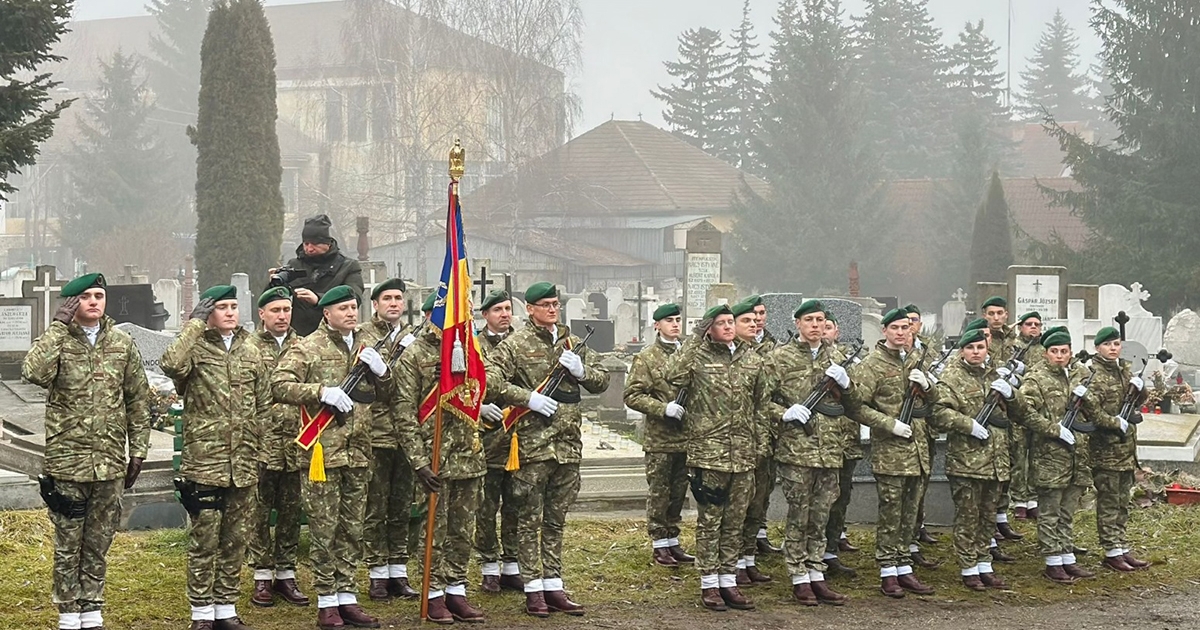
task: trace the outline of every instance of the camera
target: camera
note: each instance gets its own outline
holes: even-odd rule
[[[269,283],[269,287],[289,286],[295,280],[308,276],[306,270],[286,266],[276,269],[275,273],[270,275]]]

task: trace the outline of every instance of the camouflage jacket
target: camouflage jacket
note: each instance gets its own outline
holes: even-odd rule
[[[937,385],[938,399],[934,406],[933,425],[947,434],[946,475],[1001,481],[1009,480],[1011,468],[1008,432],[989,426],[990,437],[982,441],[970,436],[974,420],[983,406],[997,373],[985,366],[972,366],[956,357],[946,366]]]
[[[1035,463],[1035,486],[1050,488],[1063,488],[1069,485],[1092,486],[1088,434],[1074,431],[1076,443],[1073,449],[1058,439],[1061,420],[1066,411],[1072,389],[1083,382],[1091,372],[1087,367],[1080,365],[1073,369],[1055,367],[1045,360],[1044,353],[1039,353],[1044,359],[1028,372],[1021,387],[1017,393],[1026,428],[1032,433],[1032,458]],[[1078,420],[1087,422],[1086,413],[1081,413]]]
[[[481,426],[483,430],[483,435],[482,439],[488,468],[499,469],[505,469],[510,445],[509,435],[503,430],[501,425],[490,426],[481,420]],[[481,354],[485,361],[494,348],[501,342],[513,333],[512,329],[502,334],[491,334],[486,328],[476,335],[477,343]]]
[[[400,447],[415,470],[431,465],[435,420],[432,416],[421,425],[418,418],[420,406],[430,391],[438,385],[441,359],[441,331],[435,326],[426,326],[411,345],[401,355],[395,368],[395,375],[397,390],[395,407]],[[480,433],[481,427],[448,411],[443,411],[441,423],[441,441],[437,474],[444,479],[469,479],[484,475],[487,467]]]
[[[636,355],[632,361],[623,396],[626,406],[645,415],[643,447],[645,452],[686,452],[686,438],[681,421],[665,417],[666,404],[675,400],[678,390],[667,385],[665,378],[668,364],[680,347],[675,343],[667,342],[658,336],[655,343],[648,346]]]
[[[265,464],[268,470],[294,472],[300,470],[300,449],[294,441],[300,428],[299,411],[297,407],[272,402],[270,417],[263,431],[259,454],[259,461]],[[293,329],[289,329],[281,345],[270,332],[263,330],[258,331],[249,337],[248,342],[256,347],[265,364],[268,382],[281,355],[299,342],[300,338]]]
[[[105,315],[101,320],[95,347],[91,345],[79,325],[52,322],[46,332],[35,340],[23,361],[22,376],[31,383],[46,388],[44,473],[60,480],[78,482],[109,481],[124,478],[127,466],[126,447],[130,457],[146,458],[150,439],[149,390],[139,351],[128,334],[116,328],[113,320]]]
[[[371,422],[371,444],[373,448],[398,449],[397,432],[397,420],[392,403],[378,400],[370,404]],[[391,336],[379,351],[381,356],[385,362],[390,362],[394,352],[399,349],[399,343],[412,329],[405,324],[393,335],[392,326],[384,320],[376,316],[370,321],[358,327],[357,333],[361,334],[363,343],[370,346],[382,338]]]
[[[689,466],[723,472],[746,472],[754,469],[760,459],[762,432],[760,428],[766,424],[768,381],[764,359],[745,342],[735,340],[733,349],[726,345],[706,340],[697,343],[688,351],[669,362],[665,381],[669,387],[687,388],[689,393],[684,418],[684,430],[687,437],[686,459]]]
[[[1024,356],[1023,361],[1026,366],[1025,374],[1030,374],[1036,367],[1048,364],[1044,348],[1038,343],[1033,346]],[[1021,337],[1016,338],[1016,347],[1019,348],[1029,343],[1030,339]]]
[[[995,368],[1003,367],[1012,356],[1018,344],[1018,336],[1015,325],[1004,325],[998,330],[992,328],[991,333],[992,337],[988,349],[989,364]]]
[[[230,348],[226,349],[219,332],[199,320],[189,320],[163,354],[160,363],[164,373],[173,379],[183,402],[183,442],[180,474],[191,481],[214,486],[242,488],[257,484],[259,453],[266,430],[273,420],[267,363],[256,346],[250,342],[251,333],[239,327],[235,330]]]
[[[835,344],[824,340],[819,347],[815,359],[809,344],[798,337],[790,343],[780,346],[770,354],[771,369],[769,371],[767,416],[776,427],[779,436],[774,453],[775,459],[781,463],[797,466],[820,468],[842,468],[846,446],[847,431],[841,422],[844,416],[828,416],[814,412],[809,422],[814,431],[811,437],[806,434],[804,425],[797,422],[782,422],[782,416],[791,405],[803,402],[824,378],[824,372],[830,365],[841,362],[845,358]],[[835,391],[825,396],[824,403],[838,403],[841,397],[853,395],[853,381],[849,390],[843,392],[835,386]]]
[[[318,330],[303,339],[282,356],[271,380],[274,401],[291,405],[304,405],[310,416],[316,416],[322,407],[320,396],[322,388],[339,386],[356,362],[359,349],[377,341],[366,334],[354,333],[354,352],[349,348],[340,332],[323,323]],[[333,421],[323,431],[319,439],[324,453],[324,464],[326,468],[350,467],[359,468],[368,466],[371,455],[371,413],[369,404],[356,403],[351,411],[345,414],[341,423]],[[389,404],[395,394],[395,380],[390,370],[380,379],[371,374],[364,378],[362,387],[373,388],[376,403]],[[308,466],[311,456],[311,451],[301,451],[301,466]]]
[[[916,353],[908,353],[902,358],[899,350],[888,348],[884,340],[880,340],[872,352],[853,371],[854,395],[843,398],[848,415],[860,423],[871,427],[871,463],[874,474],[905,476],[917,476],[931,472],[930,430],[924,418],[913,418],[911,424],[913,436],[909,439],[896,437],[890,430],[898,417],[906,394],[911,384],[908,378],[910,371],[919,367],[920,356]],[[937,402],[938,390],[932,387],[917,398],[924,398],[923,404],[927,406]]]
[[[1091,367],[1095,374],[1084,403],[1087,417],[1098,429],[1089,438],[1091,461],[1093,468],[1112,471],[1132,471],[1137,469],[1136,442],[1137,427],[1131,424],[1127,434],[1123,435],[1120,431],[1116,415],[1120,411],[1132,374],[1128,360],[1110,361],[1097,355],[1092,358]],[[1143,390],[1142,399],[1147,394]]]
[[[837,425],[844,444],[843,460],[861,460],[864,456],[864,450],[862,442],[862,426],[847,413],[830,421]],[[847,368],[853,383],[856,366],[862,362],[862,358],[866,356],[865,352],[870,352],[868,347],[851,366]],[[837,348],[840,353],[845,356],[854,350],[852,344],[838,343]]]
[[[572,377],[565,378],[556,398],[569,400],[581,394],[580,387],[592,393],[604,392],[609,382],[609,373],[599,365],[599,354],[580,343],[581,339],[571,333],[567,326],[557,325],[556,338],[546,329],[536,325],[530,320],[524,328],[513,333],[487,355],[487,401],[504,408],[512,406],[528,406],[531,392],[542,384],[559,364],[558,360],[567,338],[571,339],[573,350],[583,359],[585,376],[577,384]],[[561,401],[556,412],[550,419],[531,411],[519,420],[513,428],[518,434],[519,458],[521,463],[553,460],[562,463],[577,463],[582,459],[581,413],[579,403],[565,403]]]

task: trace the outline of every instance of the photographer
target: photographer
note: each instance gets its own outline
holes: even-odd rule
[[[322,321],[322,311],[317,305],[322,296],[329,290],[340,285],[350,286],[360,297],[364,290],[361,267],[358,262],[341,254],[337,241],[330,236],[331,221],[327,215],[322,214],[305,220],[302,232],[302,244],[296,249],[296,257],[292,259],[282,268],[270,270],[270,286],[287,286],[293,290],[294,297],[292,325],[299,335],[306,336],[316,330]]]

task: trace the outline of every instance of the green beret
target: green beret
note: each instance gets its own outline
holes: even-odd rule
[[[715,318],[726,313],[732,315],[732,312],[728,304],[722,304],[710,308],[706,310],[703,316],[703,319],[715,320]]]
[[[1042,332],[1042,337],[1043,339],[1048,336],[1058,332],[1067,332],[1069,335],[1069,332],[1066,326],[1055,326],[1050,328],[1044,329]]]
[[[998,296],[992,296],[985,301],[981,307],[985,309],[989,307],[999,307],[1007,309],[1007,301],[1005,298]]]
[[[756,307],[762,305],[763,303],[761,296],[757,294],[753,294],[743,299],[743,303],[744,302],[750,303],[752,307]]]
[[[798,319],[808,314],[816,312],[824,312],[824,304],[818,300],[811,299],[803,302],[793,314],[794,319]]]
[[[751,300],[743,300],[730,307],[731,312],[735,318],[748,313],[752,313],[755,305]]]
[[[1065,331],[1058,331],[1050,335],[1042,335],[1041,344],[1044,348],[1049,348],[1053,346],[1071,345],[1071,338],[1069,333]]]
[[[528,304],[535,304],[541,300],[550,297],[558,297],[557,287],[552,283],[548,282],[539,282],[530,286],[525,293],[525,302]]]
[[[656,308],[652,315],[653,320],[657,322],[669,317],[680,315],[681,310],[678,304],[672,303],[665,303]]]
[[[266,289],[260,296],[257,301],[258,308],[263,308],[268,304],[274,301],[284,300],[291,301],[292,297],[291,290],[285,286],[277,286]]]
[[[435,290],[427,296],[423,303],[421,308],[422,312],[428,313],[433,311],[434,309],[437,296],[437,291]]]
[[[89,273],[72,280],[62,287],[61,292],[61,297],[67,298],[77,296],[90,289],[95,288],[106,289],[106,281],[102,273]]]
[[[894,322],[902,320],[907,321],[907,313],[904,309],[898,308],[890,310],[883,315],[881,323],[885,327]]]
[[[988,327],[986,320],[982,318],[977,318],[968,323],[964,328],[963,332],[965,333],[972,330],[981,330]]]
[[[1022,324],[1026,321],[1030,319],[1036,319],[1040,321],[1042,320],[1040,313],[1036,311],[1032,311],[1021,315],[1017,320],[1017,324]]]
[[[1097,347],[1106,342],[1119,338],[1119,334],[1118,330],[1110,326],[1099,329],[1094,338],[1094,345]]]
[[[371,300],[377,300],[384,291],[391,290],[398,290],[402,292],[406,291],[406,286],[403,280],[399,278],[391,278],[375,286],[370,293]]]
[[[835,325],[839,323],[835,315],[830,311],[824,311],[825,315],[827,321],[832,321]]]
[[[494,290],[489,292],[480,307],[481,312],[489,309],[503,302],[508,301],[511,299],[508,293],[503,290]]]
[[[956,347],[960,349],[972,343],[983,341],[986,339],[983,330],[979,329],[973,329],[964,333],[958,342]]]
[[[201,300],[206,299],[211,299],[215,302],[226,300],[235,300],[237,295],[236,291],[236,287],[229,285],[216,285],[201,293],[199,297]]]
[[[921,315],[921,312],[918,307],[914,304],[909,304],[903,307],[906,314],[914,314]]]
[[[346,285],[340,285],[330,290],[324,294],[317,305],[322,308],[353,300],[357,303],[359,298],[356,292],[350,287]]]

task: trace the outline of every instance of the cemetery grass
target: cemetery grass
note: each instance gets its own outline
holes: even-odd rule
[[[926,555],[945,561],[939,569],[918,571],[922,579],[939,589],[935,596],[892,601],[879,595],[877,571],[872,560],[872,528],[855,526],[849,536],[863,551],[843,555],[845,563],[860,570],[857,579],[831,579],[830,585],[853,598],[845,608],[803,609],[792,602],[783,558],[773,553],[757,563],[775,582],[745,590],[758,606],[757,613],[709,613],[699,606],[697,573],[690,568],[673,571],[652,566],[644,521],[580,517],[568,523],[565,556],[567,589],[589,609],[585,617],[536,620],[522,615],[523,597],[513,592],[491,597],[478,592],[478,566],[472,564],[468,589],[473,601],[487,612],[489,627],[597,626],[606,628],[673,627],[699,629],[726,627],[789,627],[800,614],[853,627],[901,626],[918,614],[934,625],[961,615],[981,615],[969,623],[976,628],[1011,628],[1010,614],[1034,614],[1051,623],[1067,609],[1086,616],[1104,608],[1126,611],[1149,605],[1173,607],[1171,615],[1185,619],[1200,613],[1191,596],[1200,589],[1200,510],[1161,505],[1133,512],[1130,530],[1136,553],[1155,562],[1151,570],[1122,576],[1098,567],[1101,551],[1095,547],[1094,518],[1080,513],[1078,544],[1092,549],[1080,562],[1098,573],[1098,578],[1063,587],[1042,579],[1033,523],[1017,522],[1026,539],[1002,545],[1020,560],[1016,565],[995,565],[1012,590],[973,594],[960,587],[948,533],[942,530],[941,543],[928,549]],[[184,594],[187,535],[182,529],[119,533],[110,552],[105,617],[107,629],[187,628],[190,619]],[[56,610],[51,603],[52,529],[43,511],[0,512],[0,556],[4,560],[0,578],[0,628],[56,628]],[[254,608],[247,600],[252,574],[244,569],[239,615],[257,630],[314,627],[315,608],[292,608],[281,603],[270,609]],[[387,627],[414,627],[418,609],[415,602],[375,603],[360,595],[364,607]],[[307,568],[300,569],[301,586],[315,600]],[[773,542],[783,539],[778,523],[770,530]],[[691,527],[680,537],[691,550]],[[301,564],[307,561],[306,533]],[[365,588],[365,574],[360,576],[360,589]]]

